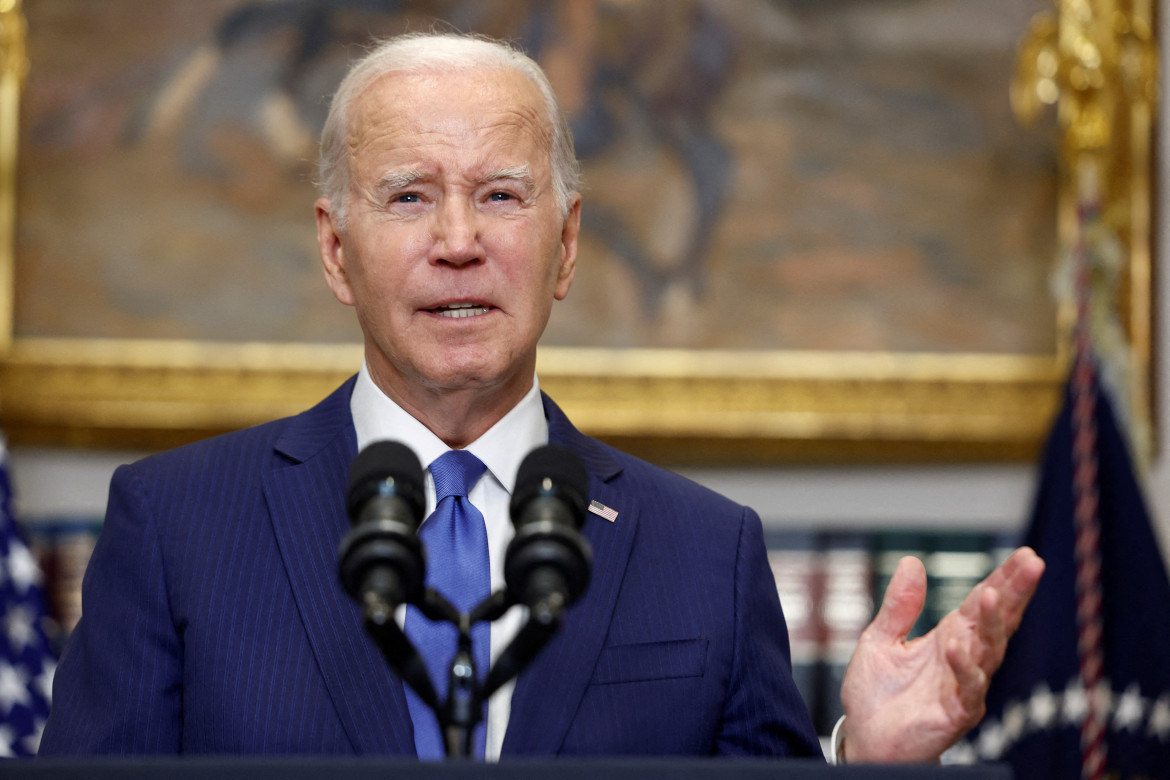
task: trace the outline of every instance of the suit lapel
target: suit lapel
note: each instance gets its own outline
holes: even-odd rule
[[[352,380],[312,410],[290,421],[288,430],[276,446],[280,463],[265,473],[264,488],[273,527],[301,617],[334,707],[357,753],[414,754],[413,731],[401,681],[391,672],[372,639],[363,632],[361,610],[347,597],[338,580],[336,549],[349,524],[344,509],[349,466],[357,452],[349,406]],[[621,512],[613,524],[589,513],[583,530],[593,549],[593,571],[587,593],[570,610],[559,631],[518,680],[512,699],[512,715],[504,742],[503,755],[552,754],[559,751],[590,680],[607,632],[636,533],[638,513],[634,498],[611,485],[622,469],[604,448],[575,429],[560,410],[545,397],[551,441],[568,446],[582,456],[590,475],[591,497]]]
[[[587,687],[605,639],[629,558],[637,527],[637,508],[629,494],[624,497],[611,483],[622,469],[604,448],[575,429],[560,410],[545,396],[546,414],[549,420],[550,441],[571,448],[582,457],[590,474],[590,497],[618,510],[619,518],[612,523],[589,513],[583,531],[593,549],[593,569],[589,586],[581,600],[570,609],[556,635],[519,677],[512,698],[511,715],[502,751],[505,755],[555,754],[559,751]]]
[[[372,639],[364,632],[361,612],[340,586],[336,550],[349,525],[344,508],[349,466],[356,454],[356,442],[349,408],[352,380],[316,407],[291,421],[288,430],[276,445],[281,462],[265,474],[264,489],[276,538],[303,624],[334,707],[357,753],[414,753],[413,734],[402,685],[390,669]]]

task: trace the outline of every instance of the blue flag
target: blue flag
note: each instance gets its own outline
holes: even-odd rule
[[[1048,566],[987,697],[987,716],[956,750],[961,758],[1010,761],[1019,780],[1081,778],[1082,762],[1080,727],[1091,694],[1080,681],[1077,646],[1072,407],[1070,390],[1048,441],[1033,513],[1024,543],[1036,549]],[[1098,386],[1096,413],[1103,640],[1103,676],[1096,693],[1099,708],[1106,713],[1105,738],[1107,753],[1104,774],[1111,778],[1170,778],[1170,584],[1129,454],[1108,397]]]
[[[46,612],[39,568],[27,545],[21,540],[11,508],[11,488],[4,445],[0,439],[0,757],[30,757],[36,754],[43,728],[49,713],[51,686],[55,663],[44,628]]]

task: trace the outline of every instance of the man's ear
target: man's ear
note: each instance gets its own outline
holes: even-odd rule
[[[569,210],[563,224],[561,239],[562,255],[558,271],[557,283],[554,294],[556,300],[563,300],[567,295],[571,286],[575,273],[580,227],[580,219],[581,199],[579,194],[573,192]]]
[[[344,246],[341,232],[337,224],[328,199],[320,198],[315,203],[315,213],[318,245],[326,281],[335,296],[341,303],[352,306],[356,301],[346,272]]]

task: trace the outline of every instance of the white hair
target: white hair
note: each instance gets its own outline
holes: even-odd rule
[[[440,70],[453,71],[478,68],[511,68],[528,77],[541,92],[551,130],[550,159],[555,199],[563,215],[567,215],[571,195],[580,189],[580,170],[567,120],[543,71],[536,62],[509,44],[479,36],[445,33],[416,33],[386,39],[353,63],[334,95],[321,137],[318,164],[318,186],[321,196],[329,200],[333,214],[340,228],[345,228],[348,205],[349,170],[347,155],[348,115],[353,101],[375,81],[390,73],[418,73]]]

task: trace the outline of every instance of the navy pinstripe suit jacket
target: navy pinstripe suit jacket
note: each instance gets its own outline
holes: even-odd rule
[[[352,379],[316,407],[298,416],[208,440],[119,468],[112,481],[107,517],[83,586],[83,615],[57,670],[52,713],[41,744],[41,755],[160,753],[284,754],[415,754],[402,685],[363,630],[361,614],[337,582],[337,546],[349,524],[344,509],[347,473],[357,448],[349,407]],[[791,677],[786,630],[755,513],[697,485],[583,436],[546,397],[551,440],[578,451],[589,469],[591,497],[620,512],[614,523],[589,514],[584,531],[594,549],[594,572],[587,593],[571,609],[557,635],[517,681],[502,756],[554,754],[657,755],[821,755],[810,719]]]

